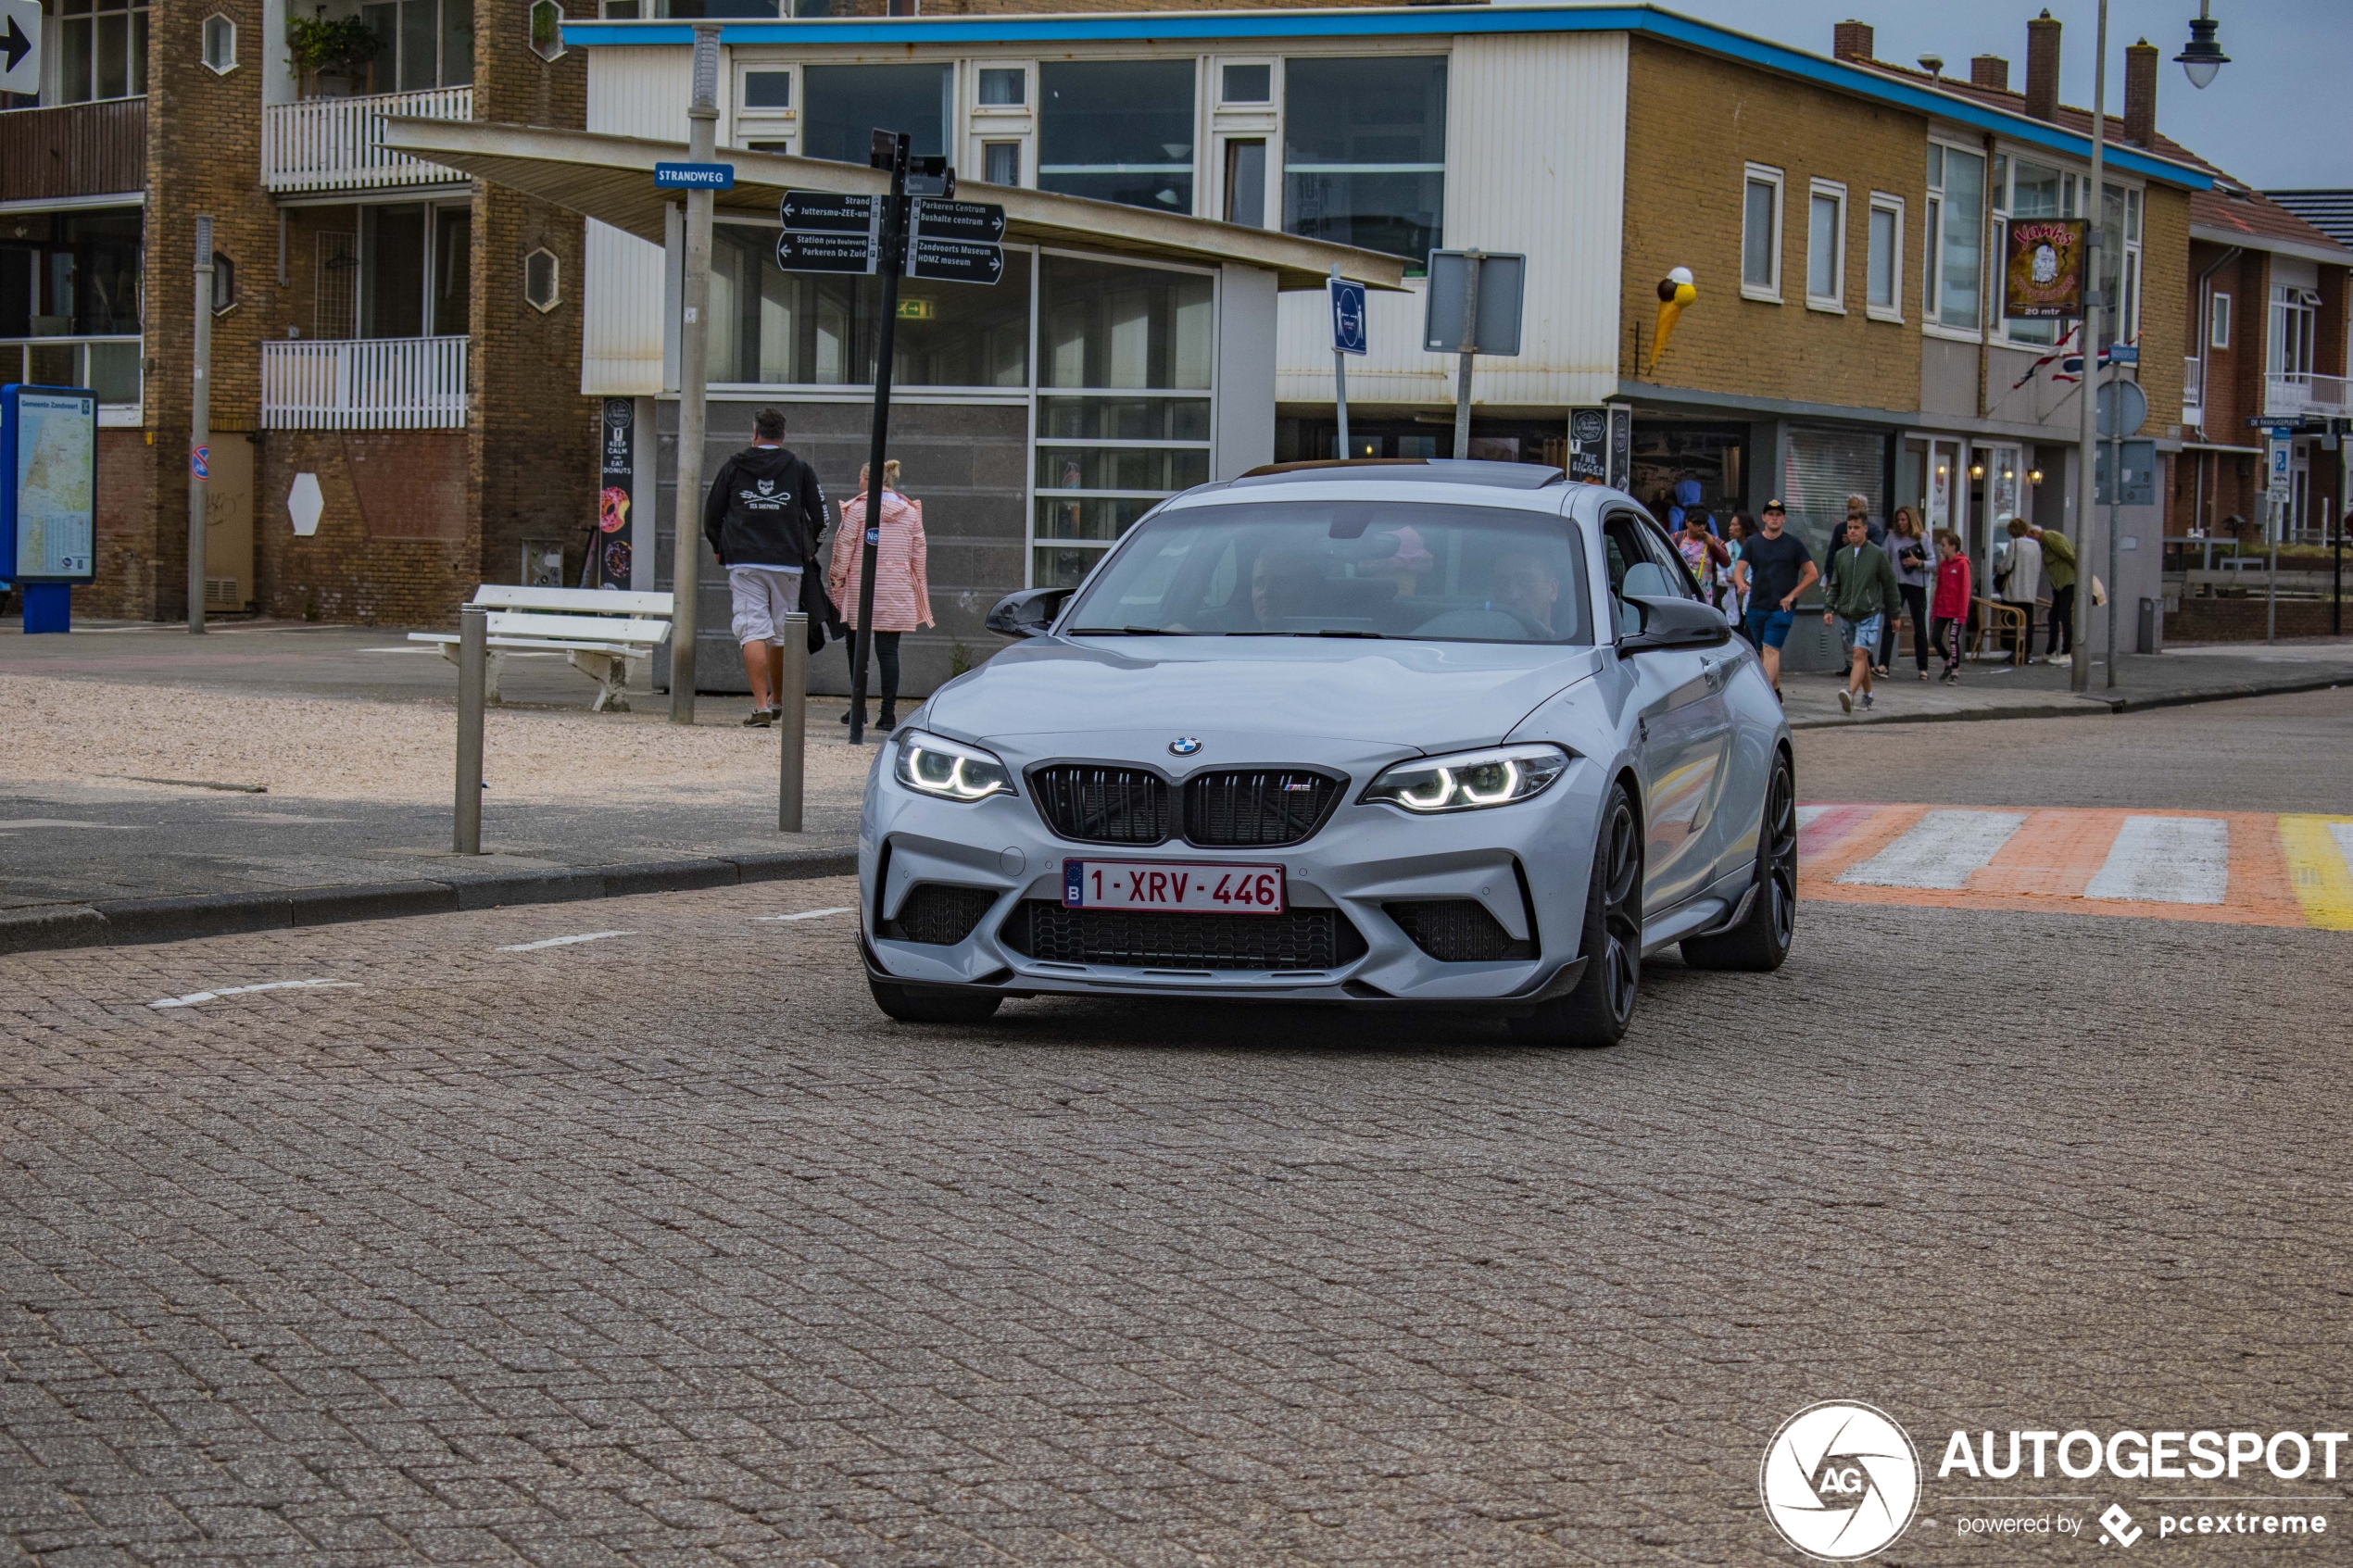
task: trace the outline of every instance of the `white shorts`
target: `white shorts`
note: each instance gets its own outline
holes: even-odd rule
[[[800,612],[801,571],[752,566],[728,568],[728,581],[732,597],[732,628],[738,644],[767,643],[780,645],[785,641],[786,616]]]

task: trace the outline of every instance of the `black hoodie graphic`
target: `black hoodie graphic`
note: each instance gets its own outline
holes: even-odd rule
[[[811,466],[787,448],[754,446],[734,455],[724,464],[711,484],[704,509],[703,532],[722,564],[805,569],[813,560],[825,525],[824,503],[818,479]]]

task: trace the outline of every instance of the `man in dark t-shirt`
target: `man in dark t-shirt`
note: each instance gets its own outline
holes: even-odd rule
[[[1778,699],[1780,651],[1793,626],[1794,601],[1820,576],[1819,569],[1802,541],[1785,532],[1787,511],[1781,499],[1769,500],[1760,513],[1761,533],[1743,545],[1742,557],[1733,566],[1736,583],[1748,607],[1745,633],[1757,648]]]

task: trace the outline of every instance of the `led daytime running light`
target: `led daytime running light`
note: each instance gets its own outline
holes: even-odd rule
[[[899,782],[914,791],[938,798],[971,803],[1013,791],[1004,764],[985,752],[926,735],[910,734],[901,743],[895,771]]]
[[[1426,759],[1396,764],[1375,780],[1361,798],[1366,803],[1386,803],[1420,816],[1503,806],[1541,794],[1567,769],[1571,755],[1558,746],[1538,743],[1453,755],[1442,761]]]

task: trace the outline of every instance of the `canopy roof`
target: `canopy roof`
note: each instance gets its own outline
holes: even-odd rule
[[[528,194],[661,245],[666,241],[665,208],[684,194],[654,186],[654,165],[688,157],[686,144],[615,135],[481,122],[385,116],[383,145]],[[1002,187],[959,180],[958,197],[1003,206],[1008,243],[1075,245],[1092,251],[1200,264],[1233,263],[1275,271],[1280,291],[1319,290],[1335,266],[1341,277],[1379,290],[1403,290],[1404,263],[1392,256],[1273,232],[1023,188]],[[714,194],[718,213],[774,221],[786,189],[885,194],[888,176],[859,165],[723,147],[716,156],[735,168],[734,188]]]

